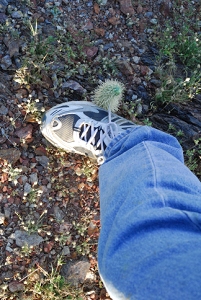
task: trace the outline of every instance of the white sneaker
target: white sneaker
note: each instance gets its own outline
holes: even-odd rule
[[[83,155],[86,155],[97,160],[98,164],[102,164],[105,160],[104,155],[106,148],[112,140],[114,138],[120,133],[136,125],[133,123],[115,114],[109,112],[101,108],[90,102],[84,101],[72,101],[57,105],[52,108],[45,113],[42,119],[41,131],[45,138],[56,147],[61,148],[69,152],[76,153]]]

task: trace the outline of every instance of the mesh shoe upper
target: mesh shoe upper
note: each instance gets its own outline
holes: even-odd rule
[[[97,159],[99,164],[104,161],[104,151],[114,137],[123,131],[136,125],[133,123],[115,114],[108,115],[108,112],[92,103],[84,101],[72,101],[65,104],[57,105],[45,113],[42,122],[41,130],[43,135],[54,145],[67,151],[89,156]]]

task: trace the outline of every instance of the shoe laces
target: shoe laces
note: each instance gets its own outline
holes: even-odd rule
[[[94,121],[91,121],[87,123],[82,124],[82,131],[80,137],[83,140],[88,144],[96,147],[96,149],[101,150],[101,153],[104,153],[104,151],[107,146],[105,143],[106,138],[110,141],[116,137],[118,133],[118,128],[116,123],[111,121],[111,111],[109,108],[108,113],[108,123],[104,124],[104,123],[100,126],[95,126]]]

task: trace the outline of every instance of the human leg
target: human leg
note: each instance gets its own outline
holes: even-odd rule
[[[199,274],[201,274],[201,186],[200,182],[183,163],[183,156],[181,147],[174,137],[149,127],[143,126],[132,129],[129,133],[116,137],[107,148],[105,153],[107,160],[100,168],[100,192],[101,222],[102,226],[100,235],[98,256],[100,273],[107,289],[113,299],[198,299],[201,295],[201,280]]]
[[[72,152],[91,155],[98,158],[105,156],[107,160],[100,168],[101,235],[100,233],[98,258],[100,273],[109,292],[113,299],[164,299],[196,299],[201,298],[200,278],[201,268],[201,238],[200,234],[201,222],[201,189],[199,180],[184,166],[182,150],[175,138],[149,127],[137,126],[113,114],[110,121],[107,112],[85,102],[70,102],[55,107],[47,113],[43,121],[42,132],[53,144]]]

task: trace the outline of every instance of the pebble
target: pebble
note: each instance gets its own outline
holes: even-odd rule
[[[62,250],[62,253],[61,254],[65,256],[69,256],[70,254],[70,250],[68,246],[64,246]]]
[[[11,209],[9,207],[5,207],[4,210],[5,218],[9,218],[11,214]]]
[[[11,234],[10,238],[15,239],[16,243],[17,246],[21,247],[25,245],[28,245],[29,247],[33,246],[37,246],[38,245],[42,242],[43,242],[43,238],[37,234],[36,233],[30,234],[27,232],[19,230],[16,230],[15,232]]]
[[[131,98],[133,100],[131,101],[137,100],[138,96],[134,94],[133,94]]]
[[[65,215],[63,211],[57,206],[55,206],[53,210],[54,210],[55,219],[59,222],[63,220]]]
[[[90,267],[90,263],[88,261],[82,260],[78,260],[80,261],[72,261],[74,262],[69,261],[67,264],[63,265],[61,271],[61,275],[65,277],[66,281],[73,285],[73,286],[77,286],[84,283],[85,279]]]
[[[23,291],[25,287],[24,288],[24,284],[17,281],[14,281],[10,282],[8,286],[10,291],[10,292],[14,293],[15,292]]]
[[[0,66],[1,66],[3,70],[7,70],[12,64],[12,63],[11,59],[9,55],[5,55],[1,60],[1,62]]]
[[[140,60],[140,57],[138,56],[133,56],[132,58],[134,63],[138,64]]]
[[[37,173],[32,173],[29,177],[30,181],[32,185],[37,185],[38,183],[38,178]]]
[[[5,220],[5,215],[1,213],[0,214],[0,224],[4,224]]]
[[[138,97],[145,100],[149,100],[150,97],[147,92],[144,86],[140,85],[139,85],[137,89]]]
[[[151,83],[157,87],[160,87],[161,85],[161,81],[157,79],[154,78],[150,80],[150,84]]]
[[[7,115],[8,112],[8,108],[3,105],[1,105],[0,108],[0,115]]]
[[[97,0],[97,3],[101,5],[106,5],[107,4],[107,0]]]
[[[150,18],[153,16],[153,12],[146,12],[145,15],[145,17]]]
[[[85,89],[77,82],[73,80],[71,80],[64,82],[62,85],[62,87],[63,89],[68,88],[81,93],[82,94],[86,93],[86,89]]]
[[[23,17],[23,13],[20,11],[15,11],[11,14],[12,18],[16,19],[19,19]]]
[[[29,194],[30,193],[32,188],[30,184],[26,182],[24,186],[24,192],[25,194]]]
[[[158,22],[158,20],[154,18],[150,20],[150,23],[154,25],[156,25]]]
[[[43,155],[41,156],[36,156],[37,163],[38,161],[42,166],[46,168],[47,167],[49,162],[49,158]]]
[[[21,153],[18,149],[12,148],[8,148],[10,149],[0,149],[0,158],[6,160],[10,163],[13,164],[17,162],[21,155]]]
[[[103,46],[103,50],[106,51],[111,48],[115,46],[114,45],[112,42],[104,45]]]

